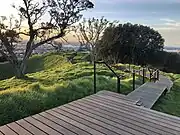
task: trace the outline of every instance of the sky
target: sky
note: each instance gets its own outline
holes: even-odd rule
[[[89,18],[94,17],[99,18],[103,16],[107,19],[112,21],[117,20],[121,22],[119,23],[124,23],[128,22],[141,24],[146,25],[152,27],[156,30],[158,30],[165,40],[165,45],[172,46],[180,46],[180,0],[91,0],[95,3],[95,8],[88,11],[84,12],[84,17]],[[5,0],[3,4],[0,5],[0,15],[5,15],[7,16],[16,12],[12,9],[11,4],[15,2],[17,5],[21,0]]]

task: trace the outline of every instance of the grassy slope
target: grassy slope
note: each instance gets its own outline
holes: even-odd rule
[[[62,55],[52,54],[40,56],[35,56],[30,59],[28,69],[29,74],[26,75],[29,77],[27,80],[23,80],[12,78],[0,81],[0,89],[6,89],[0,91],[0,125],[2,125],[22,118],[30,115],[38,113],[47,109],[49,109],[66,103],[83,97],[93,93],[93,66],[87,63],[70,64],[66,60]],[[116,80],[111,72],[102,66],[98,66],[98,73],[97,90],[107,90],[116,91]],[[132,78],[122,80],[121,92],[125,94],[129,93],[132,89]],[[120,71],[116,72],[127,75],[129,75]],[[3,71],[1,66],[0,71]],[[7,67],[9,65],[3,65]],[[8,76],[12,76],[9,73]],[[140,84],[140,81],[136,82]]]
[[[170,114],[177,116],[179,116],[180,118],[180,75],[178,74],[174,74],[170,73],[168,74],[164,74],[166,75],[170,77],[170,78],[174,83],[173,87],[169,93],[165,96],[162,96],[158,101],[153,108],[154,109],[158,111],[164,112]]]

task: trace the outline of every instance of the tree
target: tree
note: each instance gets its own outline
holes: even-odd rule
[[[134,25],[130,23],[125,23],[127,24],[119,24],[118,26],[108,27],[105,31],[100,41],[98,46],[98,50],[100,50],[101,58],[110,62],[111,63],[120,63],[118,62],[127,63],[131,63],[135,64],[146,65],[148,61],[147,61],[150,57],[152,53],[158,51],[162,51],[163,49],[164,44],[164,40],[160,34],[158,32],[151,28],[146,26],[136,24]]]
[[[18,9],[18,13],[20,17],[19,20],[11,18],[9,22],[10,26],[7,26],[5,22],[7,18],[1,16],[0,29],[0,53],[8,59],[8,60],[13,66],[16,72],[16,78],[20,78],[24,77],[27,65],[27,61],[35,49],[40,46],[47,43],[47,44],[56,39],[63,37],[66,33],[66,29],[73,24],[79,21],[82,16],[81,12],[89,8],[93,8],[93,3],[88,0],[45,0],[41,2],[37,2],[36,0],[22,0],[23,4],[19,7],[13,6],[14,8]],[[20,40],[21,35],[27,36],[28,40],[26,44],[24,55],[22,61],[18,60],[18,58],[15,53],[15,49]],[[27,28],[24,30],[21,28],[22,22],[27,23],[26,26]],[[46,21],[41,21],[45,15],[46,17]]]
[[[113,23],[108,21],[106,18],[105,20],[103,16],[101,19],[96,19],[94,18],[90,19],[86,19],[84,18],[82,22],[77,26],[74,27],[74,35],[77,39],[82,47],[82,45],[85,45],[87,49],[91,52],[91,60],[92,62],[97,59],[96,58],[95,56],[99,54],[97,54],[96,46],[101,38],[102,34],[107,27],[111,25],[113,25],[114,21]]]

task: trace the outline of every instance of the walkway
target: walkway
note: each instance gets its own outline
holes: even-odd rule
[[[137,102],[126,98],[126,96],[117,94],[110,92],[103,91],[94,95],[72,102],[63,106],[58,107],[23,119],[0,127],[0,135],[64,135],[126,135],[180,135],[180,118],[169,115],[162,113],[149,109],[142,107],[137,106],[132,103]]]
[[[127,95],[127,98],[134,100],[139,100],[137,104],[137,105],[142,106],[148,108],[152,108],[152,107],[160,97],[163,93],[167,92],[167,90],[171,90],[169,89],[173,86],[173,82],[168,78],[162,75],[160,75],[160,77],[159,81],[153,82],[148,82],[136,89],[132,92]]]

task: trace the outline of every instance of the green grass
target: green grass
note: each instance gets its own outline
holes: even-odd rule
[[[173,115],[178,116],[180,117],[180,75],[176,74],[169,73],[171,74],[164,74],[167,75],[174,83],[174,84],[171,90],[166,96],[162,96],[154,106],[153,109],[159,111]]]
[[[82,98],[88,95],[93,94],[93,65],[83,62],[72,64],[66,61],[65,54],[48,54],[41,56],[34,56],[29,60],[28,65],[28,77],[26,80],[16,79],[14,77],[6,79],[0,81],[0,126],[11,122],[43,111],[52,108],[69,102],[77,99]],[[105,67],[101,65],[97,65],[97,91],[104,90],[117,91],[116,84],[117,80],[109,70]],[[128,77],[121,81],[121,94],[128,94],[132,89],[132,77],[127,73],[125,73],[119,70],[116,70],[116,73],[126,75],[124,76]],[[9,73],[4,71],[5,69],[8,71],[9,65],[4,63],[3,67],[4,68],[0,67],[0,71],[3,71],[4,77],[13,76]],[[137,85],[140,85],[142,81],[137,76]],[[80,55],[76,56],[80,58]]]

